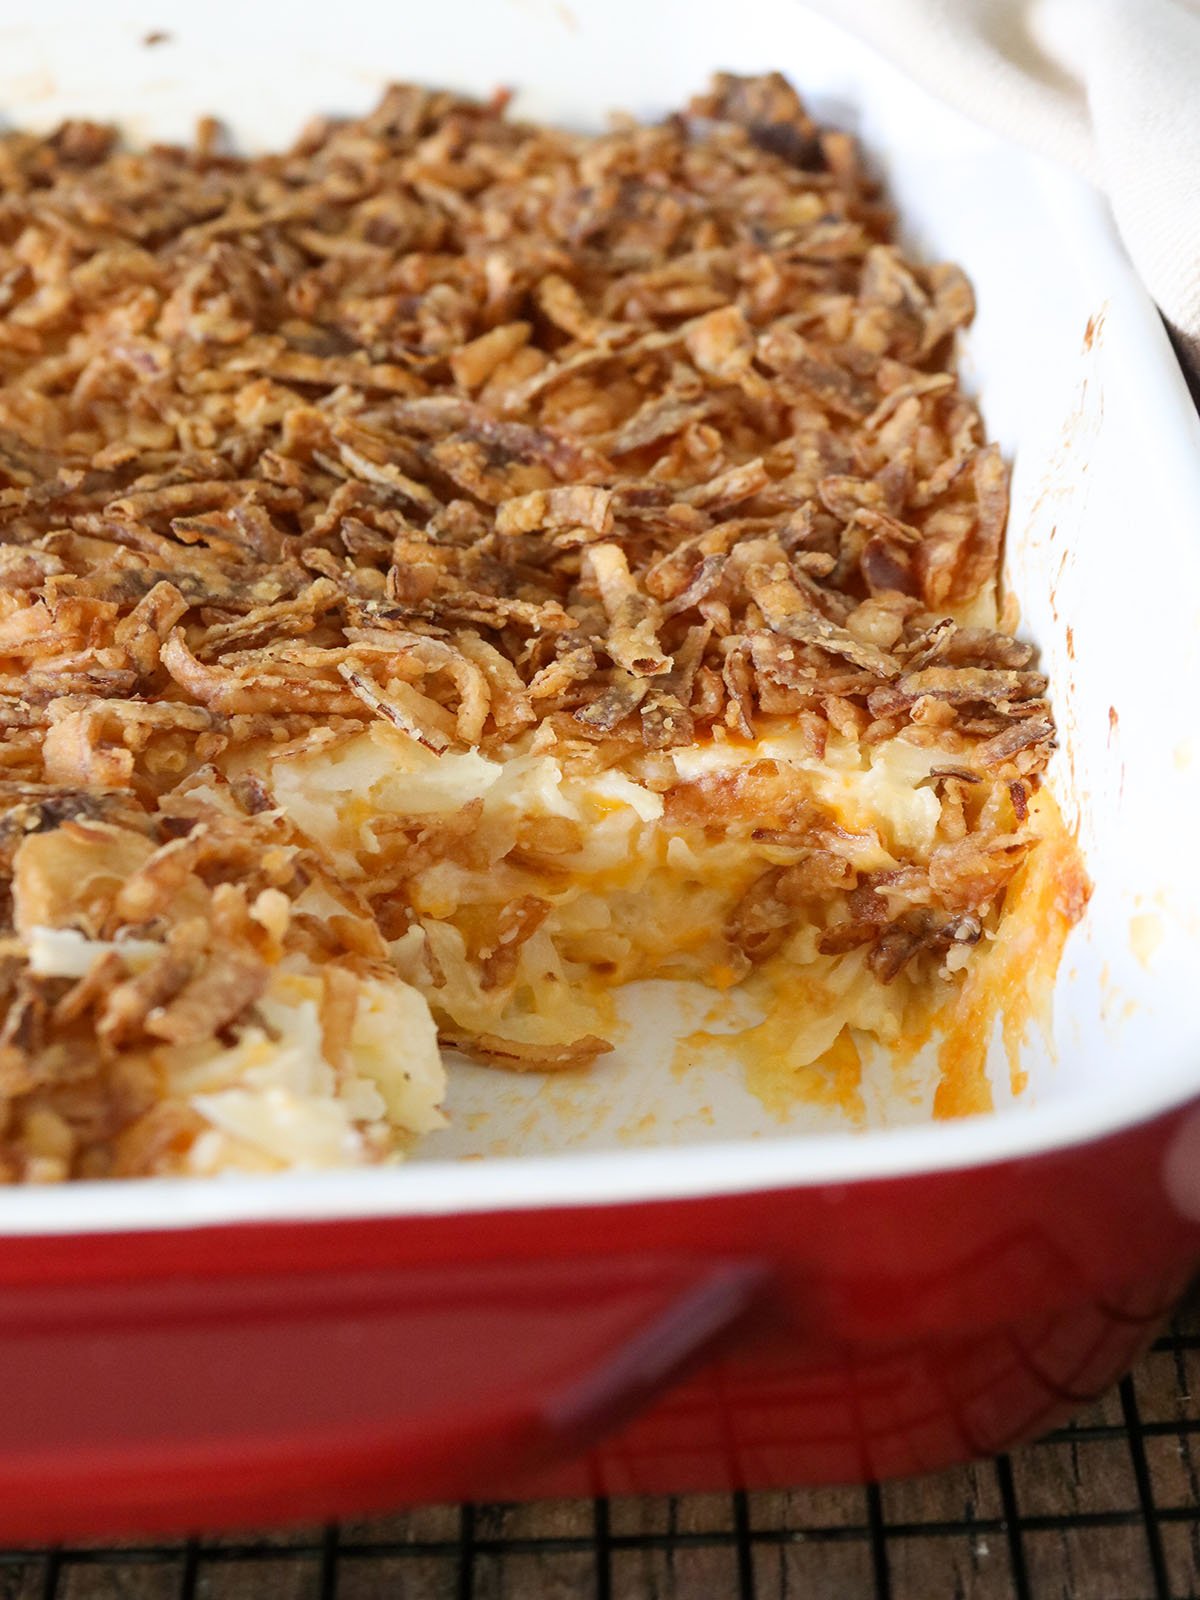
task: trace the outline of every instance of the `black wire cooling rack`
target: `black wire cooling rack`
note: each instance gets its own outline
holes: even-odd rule
[[[930,1478],[855,1489],[427,1508],[382,1519],[298,1532],[132,1545],[0,1551],[0,1600],[408,1600],[819,1600],[1168,1600],[1200,1595],[1200,1300],[1192,1300],[1132,1376],[1066,1427],[1018,1453]]]

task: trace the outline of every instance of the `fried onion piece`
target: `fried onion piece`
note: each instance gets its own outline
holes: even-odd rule
[[[997,733],[976,747],[973,758],[984,768],[996,768],[1040,747],[1051,747],[1054,739],[1054,724],[1047,717],[1031,717],[1017,722]]]
[[[939,846],[932,854],[929,871],[930,884],[948,906],[977,909],[987,905],[1010,880],[1032,846],[1032,839],[1001,835],[982,840],[971,835],[960,841]]]
[[[455,381],[461,388],[472,390],[482,387],[501,364],[527,343],[531,330],[529,322],[517,321],[489,330],[462,347],[450,358],[450,367]]]
[[[899,665],[889,653],[853,635],[820,613],[792,577],[786,562],[750,566],[746,584],[770,629],[789,638],[816,646],[830,654],[846,660],[882,678],[897,676]]]
[[[126,650],[141,677],[146,678],[153,674],[159,663],[162,642],[189,609],[189,603],[173,583],[164,580],[155,584],[113,629],[114,642]]]
[[[494,944],[483,957],[481,965],[481,987],[486,990],[509,987],[516,975],[522,947],[544,922],[551,910],[550,902],[532,895],[525,895],[505,905],[500,915]]]
[[[441,753],[450,747],[455,729],[455,720],[443,707],[402,680],[392,680],[386,690],[346,664],[339,668],[354,697],[373,712],[435,753]]]
[[[196,1044],[210,1038],[235,1021],[265,992],[269,979],[269,969],[264,961],[248,950],[213,950],[196,973],[169,999],[164,998],[149,1009],[143,1022],[147,1034],[176,1045]]]
[[[110,789],[128,786],[133,772],[134,757],[131,751],[119,745],[106,744],[103,740],[106,704],[98,702],[59,718],[46,732],[42,748],[45,774],[50,782],[64,785]]]
[[[631,574],[626,553],[617,544],[605,543],[589,547],[586,559],[610,624],[604,646],[617,664],[636,676],[654,676],[670,671],[671,661],[662,651],[657,634],[657,604],[639,589]]]
[[[197,969],[208,933],[205,922],[198,918],[178,924],[171,930],[161,952],[143,971],[111,989],[100,1009],[97,1024],[98,1036],[107,1047],[119,1047],[134,1040],[146,1031],[147,1020],[153,1012],[160,1012],[189,983]]]
[[[543,529],[553,530],[579,528],[588,536],[604,537],[612,532],[612,492],[602,488],[581,485],[533,492],[504,502],[496,509],[496,533],[508,535],[529,533]]]
[[[439,1036],[443,1044],[482,1064],[501,1067],[520,1072],[552,1072],[590,1067],[598,1057],[612,1051],[613,1044],[595,1035],[586,1035],[565,1044],[537,1044],[503,1038],[485,1033],[466,1035],[439,1029]]]

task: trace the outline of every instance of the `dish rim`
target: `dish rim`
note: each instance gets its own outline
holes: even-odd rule
[[[676,1146],[494,1157],[476,1163],[433,1159],[394,1167],[254,1176],[113,1179],[0,1189],[0,1238],[173,1230],[236,1224],[362,1220],[701,1199],[787,1189],[808,1190],[961,1171],[1069,1150],[1136,1127],[1200,1097],[1200,1064],[1179,1041],[1173,1058],[1148,1076],[1138,1073],[1046,1099],[966,1118],[857,1132],[781,1134],[769,1139],[731,1139]],[[1108,310],[1106,338],[1126,380],[1151,397],[1156,417],[1176,422],[1155,435],[1161,479],[1200,505],[1200,420],[1158,314],[1123,252],[1101,197],[1076,176],[1027,155],[1032,175],[1073,246],[1074,263],[1089,294],[1089,308]]]

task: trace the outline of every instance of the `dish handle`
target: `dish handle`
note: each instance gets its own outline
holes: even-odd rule
[[[716,1351],[746,1321],[753,1307],[762,1300],[770,1274],[761,1262],[730,1261],[712,1264],[645,1324],[585,1373],[554,1389],[541,1408],[539,1419],[552,1451],[576,1453],[630,1419],[685,1372]]]

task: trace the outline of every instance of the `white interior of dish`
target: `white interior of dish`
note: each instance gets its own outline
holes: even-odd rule
[[[717,0],[447,0],[422,8],[349,0],[332,9],[211,0],[204,6],[50,0],[32,18],[0,27],[0,114],[9,122],[46,128],[69,114],[118,119],[133,140],[189,137],[197,114],[214,111],[244,148],[286,142],[314,111],[361,112],[389,79],[409,78],[485,93],[502,84],[518,88],[517,112],[575,127],[599,126],[612,107],[652,116],[682,103],[716,69],[786,71],[821,116],[857,131],[883,172],[917,250],[965,265],[980,306],[964,359],[991,432],[1016,460],[1007,567],[1026,633],[1040,643],[1055,695],[1062,744],[1053,781],[1097,887],[1085,920],[1069,941],[1056,989],[1052,1048],[1034,1034],[1027,1043],[1028,1090],[1014,1106],[952,1126],[925,1123],[926,1098],[891,1094],[881,1076],[873,1103],[882,1131],[848,1134],[799,1105],[783,1120],[747,1092],[738,1069],[714,1061],[682,1074],[669,1070],[675,1034],[699,1023],[694,1000],[644,995],[628,1040],[587,1078],[551,1082],[464,1066],[453,1073],[454,1126],[400,1171],[93,1188],[0,1195],[0,1229],[79,1228],[219,1218],[431,1210],[718,1190],[830,1180],[978,1161],[1090,1136],[1200,1090],[1200,1024],[1190,996],[1200,964],[1200,739],[1192,695],[1200,646],[1200,428],[1162,330],[1091,191],[940,107],[861,46],[788,0],[747,0],[734,11]],[[520,1152],[525,1158],[458,1165],[446,1157]],[[994,1075],[1000,1102],[1008,1065]]]

